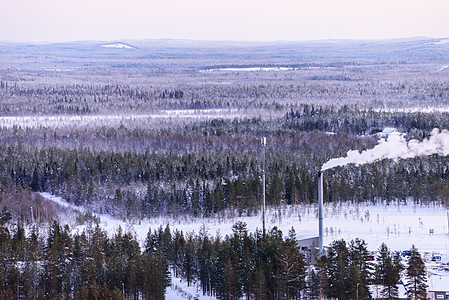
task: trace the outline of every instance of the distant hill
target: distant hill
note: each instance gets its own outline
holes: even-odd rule
[[[135,47],[124,43],[110,43],[106,44],[102,44],[101,47],[106,48],[124,49],[135,49]]]
[[[446,65],[449,60],[449,39],[437,39],[421,37],[416,38],[385,40],[327,40],[296,42],[279,41],[267,42],[209,41],[185,40],[124,40],[111,42],[103,41],[85,41],[65,43],[34,44],[5,42],[0,42],[0,68],[32,68],[40,69],[50,65],[59,69],[66,69],[81,66],[87,68],[91,67],[94,60],[96,67],[120,68],[131,63],[134,65],[145,64],[150,68],[150,62],[157,61],[171,60],[169,68],[190,68],[206,64],[212,60],[219,61],[226,65],[258,65],[275,64],[280,62],[284,64],[342,62],[383,64],[384,63],[434,63]],[[126,58],[126,62],[120,61]]]

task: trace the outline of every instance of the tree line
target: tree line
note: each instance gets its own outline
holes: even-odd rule
[[[249,215],[259,211],[261,200],[261,176],[260,153],[254,152],[241,153],[232,151],[223,151],[176,154],[172,153],[94,152],[88,149],[62,149],[54,148],[38,149],[26,146],[0,146],[0,155],[2,162],[0,177],[0,199],[8,199],[19,191],[49,192],[58,195],[77,205],[85,205],[104,213],[121,212],[120,217],[138,217],[185,213],[196,216],[212,216],[233,210],[240,215]],[[395,201],[405,201],[409,198],[420,202],[448,204],[449,161],[447,157],[433,155],[397,161],[386,160],[361,166],[348,166],[327,171],[325,175],[325,202]],[[268,205],[276,206],[315,203],[317,199],[317,163],[306,159],[305,155],[294,155],[290,153],[268,151],[266,160],[267,170],[266,198]]]
[[[410,299],[427,299],[427,284],[426,267],[418,250],[415,246],[411,246],[409,258],[403,262],[401,252],[393,252],[382,242],[375,258],[368,252],[366,243],[360,239],[354,239],[348,244],[343,240],[335,240],[329,247],[327,253],[319,258],[316,271],[312,271],[311,277],[315,278],[313,285],[313,299],[319,299],[323,296],[327,299],[369,299],[373,297],[369,288],[370,285],[379,290],[379,295],[386,299],[398,299],[399,293],[399,284],[404,284],[407,295]]]
[[[266,232],[249,233],[244,222],[235,222],[231,234],[224,236],[211,236],[204,227],[196,234],[170,229],[169,225],[149,231],[142,248],[130,233],[124,233],[120,228],[111,236],[93,223],[80,233],[72,233],[67,226],[62,227],[55,220],[43,235],[34,227],[27,233],[20,223],[15,226],[8,225],[7,214],[3,210],[0,220],[0,298],[8,299],[163,299],[173,276],[184,279],[188,286],[199,285],[203,294],[223,299],[318,299],[323,297],[335,299],[355,299],[357,293],[361,300],[371,298],[369,285],[379,285],[383,297],[394,300],[398,295],[398,282],[405,277],[408,294],[416,299],[426,299],[426,276],[424,263],[417,249],[413,245],[406,266],[400,261],[401,255],[392,256],[385,243],[380,246],[375,262],[367,249],[367,244],[362,239],[355,239],[348,244],[343,240],[334,241],[325,253],[319,257],[317,264],[312,265],[298,246],[295,232],[293,227],[286,236],[275,227]]]
[[[265,108],[274,111],[296,110],[300,104],[318,103],[323,106],[332,103],[339,106],[355,104],[366,109],[372,107],[379,109],[386,107],[400,108],[417,105],[437,107],[448,102],[447,80],[443,77],[417,78],[408,77],[400,81],[382,80],[372,80],[369,76],[378,76],[378,70],[367,70],[358,74],[348,71],[343,71],[344,67],[340,70],[332,71],[326,70],[311,72],[296,70],[296,74],[286,74],[286,80],[278,80],[276,72],[265,72],[254,78],[250,75],[237,72],[216,74],[212,72],[200,73],[191,70],[181,73],[188,79],[194,78],[198,80],[190,82],[187,80],[182,84],[175,82],[165,74],[164,80],[135,84],[121,83],[128,74],[115,74],[118,78],[113,79],[114,84],[106,83],[92,84],[92,81],[77,80],[77,84],[67,84],[64,80],[72,81],[71,75],[62,79],[63,83],[50,83],[44,79],[44,83],[36,84],[35,80],[30,82],[16,77],[12,81],[0,80],[0,98],[2,102],[0,109],[1,115],[42,114],[66,114],[89,115],[99,113],[146,111],[153,111],[157,109],[208,109],[212,108],[257,109]],[[108,74],[97,74],[99,78],[109,81]],[[220,84],[220,80],[226,82],[233,78],[234,84]],[[204,80],[212,83],[197,84]]]
[[[0,298],[5,300],[22,299],[164,299],[166,289],[170,284],[170,276],[166,259],[160,252],[155,252],[140,248],[139,244],[130,233],[125,233],[120,229],[111,237],[97,226],[91,226],[81,233],[72,233],[67,225],[62,227],[55,220],[49,228],[47,233],[41,234],[34,226],[27,235],[25,230],[20,223],[15,227],[5,226],[5,222],[0,223]]]

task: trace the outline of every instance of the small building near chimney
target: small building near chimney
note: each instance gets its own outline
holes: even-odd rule
[[[381,132],[377,133],[378,138],[388,138],[388,136],[392,133],[396,133],[399,131],[395,128],[391,127],[387,127]]]
[[[310,237],[312,238],[308,238],[297,240],[297,245],[301,252],[304,253],[306,261],[311,264],[315,264],[317,263],[317,259],[319,242],[319,237]]]
[[[427,292],[428,290],[428,295],[429,299],[433,300],[442,299],[449,299],[449,277],[446,271],[442,274],[431,274],[427,281],[428,287]]]

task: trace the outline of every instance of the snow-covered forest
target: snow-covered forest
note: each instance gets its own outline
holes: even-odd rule
[[[129,223],[165,217],[176,219],[202,218],[206,220],[260,216],[262,199],[262,147],[259,139],[266,136],[266,203],[271,210],[293,210],[317,203],[318,172],[329,159],[345,156],[350,150],[363,151],[375,147],[384,128],[396,128],[405,140],[426,141],[433,133],[449,129],[449,44],[439,44],[438,40],[420,39],[407,41],[292,43],[175,43],[171,41],[126,41],[127,48],[105,47],[95,42],[29,45],[0,42],[0,187],[1,233],[0,299],[40,299],[161,299],[172,276],[200,284],[202,293],[218,298],[317,299],[319,290],[328,297],[342,299],[354,298],[356,285],[362,298],[369,294],[368,283],[385,284],[382,272],[369,262],[365,270],[354,270],[368,261],[363,236],[353,242],[340,240],[329,243],[330,252],[311,268],[296,244],[299,227],[289,233],[271,227],[267,233],[247,231],[245,223],[235,223],[232,234],[222,237],[165,228],[149,234],[144,244],[129,232],[107,232],[93,224],[80,233],[76,226],[98,222],[94,214],[105,214]],[[449,156],[439,153],[399,159],[384,159],[360,165],[351,164],[327,170],[324,185],[324,202],[335,204],[414,205],[445,207],[449,205]],[[49,193],[83,209],[73,224],[67,221],[63,209],[42,197],[40,193]],[[345,278],[332,269],[340,254],[347,260]],[[398,262],[389,262],[380,254],[380,259],[395,272],[402,272]],[[349,279],[355,284],[336,291],[335,286]],[[330,281],[323,280],[326,271]]]

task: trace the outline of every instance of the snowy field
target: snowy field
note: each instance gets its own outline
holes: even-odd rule
[[[401,250],[408,249],[414,244],[421,252],[428,251],[440,251],[444,256],[448,256],[449,246],[448,223],[448,210],[441,206],[422,206],[411,203],[405,204],[375,205],[367,203],[357,205],[349,204],[324,204],[324,240],[325,246],[338,239],[344,239],[348,241],[357,238],[363,238],[368,244],[369,250],[377,250],[383,241],[392,250]],[[226,219],[214,218],[192,218],[184,216],[176,219],[163,217],[132,222],[119,220],[107,215],[99,214],[100,222],[105,231],[113,234],[120,225],[124,230],[133,232],[138,240],[143,244],[149,229],[153,229],[169,224],[172,229],[177,229],[186,232],[199,232],[204,225],[211,236],[218,233],[222,236],[232,233],[232,227],[235,222],[242,221],[246,223],[249,231],[253,232],[257,229],[261,229],[261,216],[230,217]],[[294,228],[299,239],[317,236],[318,228],[317,208],[314,204],[306,206],[287,206],[280,209],[269,209],[267,215],[267,227],[272,229],[275,225],[286,235],[289,229]],[[59,197],[54,196],[47,193],[40,193],[45,199],[83,213],[84,209],[68,203]],[[78,226],[75,230],[82,230],[84,226]],[[68,217],[66,222],[70,223],[72,218]]]
[[[230,67],[211,69],[200,70],[200,72],[257,72],[262,71],[266,72],[275,71],[287,71],[308,70],[330,69],[337,69],[334,67],[321,67],[317,66],[299,67],[283,67],[280,66],[276,67]]]
[[[101,47],[106,48],[124,49],[135,49],[135,47],[122,43],[112,43],[110,44],[105,44],[101,45]]]
[[[47,116],[0,116],[0,128],[12,128],[16,126],[23,128],[60,128],[65,127],[98,126],[106,126],[135,125],[142,124],[154,120],[158,121],[164,119],[201,119],[224,118],[234,118],[241,117],[242,112],[235,109],[202,109],[196,110],[191,109],[187,110],[164,110],[149,114],[97,115],[69,115]]]
[[[403,108],[399,108],[379,109],[375,109],[373,110],[377,112],[396,113],[426,113],[430,114],[435,113],[445,113],[449,112],[449,107],[405,107]],[[443,69],[440,69],[440,71],[446,69],[446,65]]]
[[[369,250],[377,250],[383,242],[392,250],[407,250],[414,244],[421,253],[430,255],[434,252],[440,252],[443,257],[442,261],[447,262],[449,257],[448,248],[449,244],[448,209],[439,205],[429,206],[417,205],[410,201],[406,204],[393,203],[389,205],[382,203],[375,205],[371,203],[364,203],[356,205],[348,203],[337,204],[325,203],[324,208],[324,244],[328,245],[338,239],[345,239],[348,243],[351,239],[360,238],[367,242]],[[177,229],[186,232],[199,232],[204,225],[209,234],[214,236],[218,233],[222,236],[232,233],[232,227],[235,222],[242,221],[246,223],[249,231],[253,232],[257,229],[261,229],[261,216],[230,217],[225,219],[215,218],[204,219],[187,217],[146,219],[139,221],[125,221],[116,219],[108,215],[97,214],[102,228],[112,235],[119,227],[134,234],[139,242],[143,246],[148,230],[169,224],[172,230]],[[318,211],[316,205],[295,206],[286,206],[279,209],[269,209],[267,215],[267,224],[268,228],[278,227],[286,235],[289,229],[294,228],[299,239],[317,236],[318,230]],[[178,278],[172,277],[172,286],[167,289],[167,299],[192,299],[196,296],[200,299],[216,299],[213,297],[203,296],[201,291],[195,286],[186,287],[186,282]],[[449,275],[437,264],[428,263],[428,272],[436,275],[429,277],[429,286],[437,286],[449,281]],[[47,193],[40,193],[44,198],[52,202],[74,211],[84,213],[85,209],[71,204],[60,198]],[[81,231],[86,227],[82,225],[74,226],[75,215],[64,216],[61,222],[72,225],[75,231]]]
[[[448,68],[449,68],[449,65],[446,65],[442,66],[439,70],[438,68],[438,72],[442,71]]]
[[[410,249],[412,245],[416,246],[421,253],[430,255],[434,252],[441,252],[443,262],[447,262],[449,257],[448,210],[440,205],[429,206],[417,205],[410,201],[406,204],[393,203],[389,205],[382,203],[375,205],[371,203],[364,203],[356,205],[348,203],[337,204],[325,203],[324,208],[324,244],[328,245],[338,239],[344,239],[348,242],[353,239],[360,238],[367,242],[369,250],[377,250],[383,242],[392,250],[401,250]],[[112,235],[119,227],[134,234],[139,242],[143,246],[148,230],[169,224],[172,229],[198,233],[204,225],[210,235],[220,234],[222,236],[232,233],[232,227],[235,222],[242,221],[246,223],[249,231],[253,232],[257,229],[261,229],[261,216],[230,217],[226,219],[214,218],[203,219],[186,217],[145,219],[140,221],[129,221],[119,220],[107,215],[98,214],[102,228]],[[267,227],[272,229],[275,225],[286,235],[289,229],[294,228],[299,239],[317,236],[318,230],[318,211],[316,205],[310,205],[298,206],[286,206],[279,209],[269,209],[267,215]],[[172,277],[172,285],[167,290],[167,299],[192,299],[196,296],[200,299],[216,299],[213,297],[203,296],[201,291],[195,285],[187,287],[186,282],[178,278]],[[449,276],[439,265],[428,263],[428,272],[436,275],[429,277],[429,286],[437,286],[449,281]],[[47,193],[40,193],[44,198],[71,210],[83,213],[85,209],[71,204],[60,198]],[[74,226],[74,232],[84,230],[84,225],[75,226],[75,214],[61,217],[61,222]]]
[[[298,68],[286,67],[243,67],[237,68],[239,67],[234,68],[231,67],[227,68],[222,68],[212,69],[202,70],[199,72],[216,72],[220,71],[237,72],[247,72],[266,71],[287,71],[298,70]]]

